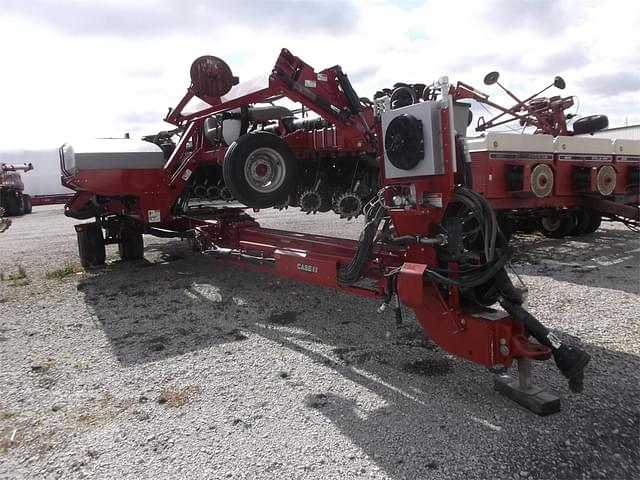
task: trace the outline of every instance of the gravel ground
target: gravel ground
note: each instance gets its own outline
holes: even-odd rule
[[[423,336],[410,312],[405,310],[406,325],[397,330],[391,311],[378,316],[375,302],[228,265],[191,252],[186,242],[148,238],[144,262],[119,263],[114,246],[108,247],[108,265],[100,271],[47,278],[64,266],[73,271],[77,253],[72,221],[64,217],[60,206],[34,208],[34,214],[15,219],[12,227],[0,236],[0,416],[0,478],[132,478],[234,478],[547,479],[639,479],[640,292],[638,235],[609,222],[597,233],[578,240],[551,240],[532,235],[516,237],[518,270],[529,287],[529,309],[563,338],[579,343],[593,356],[583,394],[573,395],[550,361],[535,367],[535,381],[562,397],[562,413],[547,417],[536,416],[494,392],[492,372],[445,353]],[[357,221],[341,224],[334,215],[307,216],[291,212],[258,214],[264,226],[354,237],[362,226]]]

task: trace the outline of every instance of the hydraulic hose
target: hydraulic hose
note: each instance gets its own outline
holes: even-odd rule
[[[522,298],[503,268],[499,273],[494,276],[494,284],[501,294],[499,302],[506,312],[510,314],[513,319],[523,322],[533,337],[541,344],[551,348],[555,363],[560,371],[569,381],[570,390],[577,393],[583,391],[584,370],[591,357],[584,351],[576,347],[563,344],[558,337],[538,320],[522,306]]]
[[[367,222],[360,236],[357,250],[349,264],[338,269],[338,280],[341,285],[350,285],[358,281],[366,272],[366,267],[371,257],[375,242],[376,235],[380,222],[385,216],[387,212],[386,208],[381,204],[377,204],[367,213]]]

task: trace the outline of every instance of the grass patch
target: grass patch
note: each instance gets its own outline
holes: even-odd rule
[[[74,368],[81,371],[85,371],[89,369],[89,363],[84,361],[78,361],[73,364],[73,366]]]
[[[296,388],[305,386],[304,382],[297,380],[289,380],[285,383],[291,387]]]
[[[5,276],[4,272],[0,273],[0,281],[7,281],[9,284],[9,286],[16,287],[24,286],[30,283],[27,272],[26,268],[21,265],[17,265],[17,271],[9,274]]]
[[[44,361],[39,364],[32,365],[30,370],[34,373],[42,374],[43,373],[47,373],[54,365],[54,361],[50,359]]]
[[[48,279],[62,279],[70,275],[81,272],[83,271],[82,266],[77,262],[67,261],[64,262],[63,266],[57,269],[50,271],[45,274]]]
[[[0,410],[0,420],[3,420],[11,418],[15,416],[16,414],[17,413],[7,410]]]
[[[194,395],[201,391],[200,387],[196,386],[188,386],[178,389],[162,389],[157,400],[158,404],[163,404],[170,407],[180,407],[188,403]]]

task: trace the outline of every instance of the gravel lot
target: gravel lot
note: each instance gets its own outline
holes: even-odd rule
[[[546,479],[639,479],[640,324],[640,244],[638,235],[608,222],[595,234],[576,240],[550,240],[534,235],[517,237],[517,268],[528,285],[530,310],[562,337],[579,343],[593,356],[583,394],[573,395],[551,362],[535,366],[535,381],[562,397],[562,413],[541,419],[494,392],[492,372],[446,354],[424,337],[410,313],[405,310],[406,325],[397,330],[391,311],[378,316],[374,302],[239,268],[191,252],[186,242],[148,238],[145,262],[121,263],[114,246],[108,247],[108,266],[100,271],[47,278],[77,256],[73,221],[64,217],[60,206],[34,208],[34,214],[15,219],[12,227],[0,236],[0,411],[0,478],[134,478],[237,478]],[[333,214],[310,216],[290,212],[258,214],[264,226],[354,237],[362,226],[356,221],[341,225]]]

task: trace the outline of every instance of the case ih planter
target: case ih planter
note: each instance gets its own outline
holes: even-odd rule
[[[104,243],[118,243],[123,260],[135,259],[143,256],[142,234],[192,238],[200,252],[226,261],[370,298],[395,306],[397,318],[401,322],[399,303],[413,309],[427,335],[449,352],[490,368],[508,366],[516,359],[520,366],[520,382],[503,378],[496,380],[497,389],[541,415],[558,411],[560,400],[531,385],[529,361],[553,359],[573,390],[580,391],[589,356],[580,349],[566,345],[523,308],[523,298],[504,271],[511,252],[500,225],[512,215],[544,208],[551,212],[585,208],[582,195],[595,193],[573,191],[556,202],[554,175],[559,161],[552,137],[545,135],[568,134],[562,111],[569,102],[558,99],[532,107],[530,102],[509,112],[537,126],[545,134],[507,137],[489,135],[469,149],[464,137],[469,115],[468,107],[456,100],[480,95],[470,87],[453,87],[445,76],[431,86],[397,84],[394,89],[378,92],[373,101],[358,97],[339,65],[318,72],[287,50],[282,50],[270,74],[241,84],[222,60],[210,56],[198,58],[191,67],[191,84],[181,102],[165,117],[177,130],[147,137],[148,142],[124,141],[99,151],[94,144],[61,147],[63,184],[77,192],[64,208],[67,215],[78,219],[96,218],[96,222],[76,226],[82,263],[86,267],[105,263]],[[364,215],[365,225],[358,241],[262,228],[243,208],[220,201],[234,198],[252,208],[299,208],[308,213],[333,210],[343,218]],[[497,216],[492,204],[506,215]],[[623,145],[634,152],[637,145]],[[501,310],[488,307],[499,302]]]

